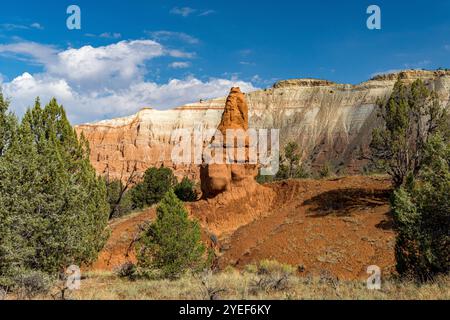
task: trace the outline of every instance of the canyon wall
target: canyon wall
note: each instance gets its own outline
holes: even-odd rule
[[[357,85],[339,84],[324,80],[308,79],[294,79],[277,82],[272,88],[247,93],[246,98],[249,109],[249,128],[280,129],[281,146],[290,141],[297,141],[301,148],[303,160],[315,168],[321,167],[325,162],[329,162],[338,170],[349,173],[360,171],[365,164],[360,155],[367,149],[371,136],[371,131],[378,124],[376,105],[377,99],[389,96],[398,77],[407,82],[421,79],[437,92],[442,104],[448,107],[450,92],[450,71],[428,71],[410,70],[397,73],[377,76],[370,80]],[[191,129],[195,126],[200,126],[205,129],[217,128],[221,120],[226,101],[226,97],[190,104],[170,110],[162,111],[146,108],[129,117],[76,126],[77,133],[82,132],[90,142],[92,163],[99,174],[108,174],[112,177],[124,179],[135,168],[139,173],[151,166],[165,166],[173,168],[178,176],[186,175],[195,178],[199,177],[199,165],[181,166],[174,165],[171,160],[171,153],[174,143],[171,139],[172,130],[183,128]]]

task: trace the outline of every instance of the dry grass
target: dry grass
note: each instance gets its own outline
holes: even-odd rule
[[[161,280],[144,280],[130,281],[110,273],[94,273],[88,274],[79,291],[71,293],[70,299],[97,300],[189,300],[200,299],[204,300],[213,299],[263,300],[268,299],[291,299],[295,300],[308,299],[326,299],[351,300],[360,299],[369,300],[373,299],[390,300],[409,300],[450,299],[450,277],[442,277],[434,282],[421,285],[411,282],[400,282],[392,279],[383,282],[381,290],[368,290],[364,281],[350,281],[342,282],[328,277],[308,278],[288,274],[286,283],[279,287],[275,286],[259,285],[261,283],[266,283],[267,275],[252,271],[240,272],[229,268],[225,271],[217,274],[206,274],[202,276],[187,275],[177,281]],[[269,273],[271,279],[278,276]]]
[[[365,281],[340,281],[330,274],[325,272],[318,277],[307,276],[299,277],[296,269],[291,266],[268,260],[263,260],[257,265],[248,265],[243,272],[229,267],[219,273],[214,274],[210,272],[198,275],[187,274],[176,281],[164,280],[153,280],[138,278],[134,281],[111,272],[88,272],[84,274],[80,290],[66,292],[66,299],[83,300],[230,300],[264,300],[268,299],[281,300],[287,299],[292,300],[331,300],[429,300],[433,299],[450,300],[450,276],[443,276],[432,282],[420,285],[414,282],[402,281],[394,279],[383,279],[381,290],[368,290]],[[60,295],[60,291],[56,288],[44,296],[33,297],[35,299],[57,299]],[[10,295],[6,299],[18,299]]]

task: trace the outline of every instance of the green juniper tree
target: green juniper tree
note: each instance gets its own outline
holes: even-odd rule
[[[70,125],[63,108],[53,99],[45,108],[41,108],[39,100],[36,100],[35,106],[26,112],[18,129],[17,137],[0,160],[0,200],[1,228],[7,229],[0,250],[0,272],[4,282],[10,281],[14,275],[32,270],[38,270],[51,274],[55,274],[72,264],[81,265],[95,260],[107,237],[106,229],[109,207],[106,198],[106,189],[103,180],[98,178],[89,161],[89,148],[86,140],[82,135],[79,140],[74,130]]]
[[[449,167],[450,161],[450,126],[448,112],[439,103],[436,93],[429,90],[420,79],[408,86],[399,80],[394,87],[393,93],[385,103],[379,103],[380,115],[383,120],[383,126],[374,131],[371,146],[374,163],[381,168],[385,168],[392,178],[395,189],[392,201],[392,211],[398,234],[396,242],[396,249],[397,270],[401,275],[410,276],[422,281],[432,278],[436,274],[449,272],[450,240],[448,231],[450,227],[450,199],[449,195],[450,185]]]
[[[201,230],[198,222],[190,220],[182,202],[177,197],[171,188],[166,194],[160,203],[157,209],[157,219],[143,234],[137,246],[138,266],[150,272],[154,272],[165,278],[175,278],[179,276],[184,272],[188,270],[197,271],[204,267],[206,262],[205,255],[205,248],[201,240]]]
[[[150,206],[155,204],[159,202],[169,190],[175,186],[177,182],[175,177],[171,169],[163,167],[157,168],[152,167],[147,170],[144,175],[143,181],[135,186],[131,191],[131,197],[135,208],[142,208],[146,206]]]
[[[413,277],[422,281],[428,280],[437,274],[448,274],[450,270],[450,171],[450,144],[444,140],[440,135],[431,138],[425,147],[423,168],[415,178],[410,177],[408,182],[402,187],[395,191],[392,203],[393,212],[398,231],[398,235],[396,243],[396,251],[397,269],[400,274]]]
[[[174,186],[174,191],[177,196],[181,201],[188,202],[192,202],[198,199],[198,195],[195,189],[195,185],[193,181],[186,177],[184,177],[180,183],[176,184],[175,188]]]
[[[12,114],[8,112],[9,102],[3,95],[0,89],[0,157],[5,153],[7,149],[10,145],[14,137],[17,127],[17,121],[16,117]]]
[[[429,138],[446,126],[448,115],[446,111],[440,104],[436,93],[429,90],[421,80],[417,80],[409,86],[398,80],[395,85],[392,93],[387,101],[379,101],[379,115],[382,120],[383,125],[373,131],[372,141],[370,146],[372,153],[372,162],[379,168],[385,169],[392,177],[394,185],[398,187],[404,184],[409,174],[417,175],[423,164],[423,150]]]

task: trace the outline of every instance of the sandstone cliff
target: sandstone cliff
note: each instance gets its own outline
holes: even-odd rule
[[[359,159],[360,152],[368,147],[372,128],[377,124],[376,100],[389,95],[398,76],[405,81],[412,81],[420,78],[437,91],[441,101],[445,106],[449,106],[450,84],[450,71],[424,71],[411,70],[393,74],[381,75],[358,85],[338,84],[323,80],[307,79],[294,79],[277,82],[272,88],[245,94],[248,106],[250,128],[279,128],[281,144],[294,140],[298,142],[302,149],[303,160],[310,162],[313,167],[321,166],[324,162],[329,161],[337,168],[349,172],[358,172],[365,163]],[[200,125],[204,128],[218,128],[227,99],[220,98],[191,104],[171,110],[161,111],[147,108],[130,117],[77,126],[77,132],[83,132],[90,142],[92,162],[98,173],[103,174],[108,173],[112,176],[119,178],[132,170],[135,165],[140,172],[151,166],[163,165],[173,167],[179,176],[186,175],[199,178],[199,166],[175,166],[171,161],[171,151],[174,143],[169,140],[174,129],[189,128]]]

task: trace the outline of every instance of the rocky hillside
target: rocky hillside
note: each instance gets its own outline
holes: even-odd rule
[[[248,103],[250,128],[280,128],[281,144],[297,140],[303,151],[303,160],[318,168],[328,161],[337,169],[349,172],[359,172],[365,163],[359,156],[367,147],[370,141],[371,131],[377,123],[376,100],[389,95],[398,76],[408,82],[420,78],[437,91],[441,101],[445,106],[449,106],[450,86],[450,71],[426,71],[411,70],[398,73],[377,76],[370,80],[357,85],[337,84],[329,81],[312,79],[294,79],[277,82],[272,88],[248,93],[246,97]],[[90,142],[92,162],[99,174],[107,173],[116,178],[124,177],[136,167],[140,173],[150,166],[162,165],[173,167],[178,175],[188,175],[198,177],[198,166],[184,167],[176,167],[170,162],[172,145],[170,138],[173,130],[179,128],[191,128],[197,125],[207,128],[217,128],[224,110],[226,97],[206,101],[202,101],[165,111],[160,111],[149,108],[143,109],[133,116],[90,124],[81,125],[76,128],[79,133],[83,132]]]

